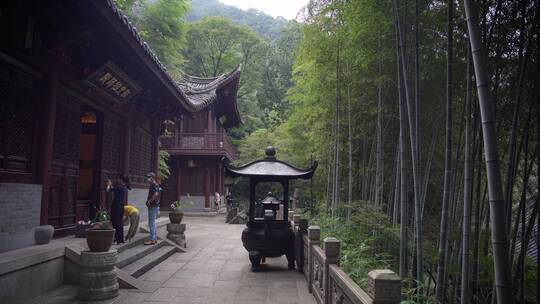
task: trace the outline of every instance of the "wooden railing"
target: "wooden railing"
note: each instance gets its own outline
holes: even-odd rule
[[[160,137],[162,148],[169,152],[192,153],[211,155],[222,155],[227,157],[231,160],[238,158],[238,151],[230,141],[226,133],[186,133],[174,132],[172,136],[164,137]]]
[[[289,218],[292,222],[296,236],[295,249],[295,256],[299,270],[303,273],[308,285],[309,292],[312,293],[318,304],[374,304],[378,303],[391,304],[397,304],[401,302],[401,278],[391,270],[374,270],[368,273],[368,288],[367,292],[358,286],[339,266],[341,241],[332,237],[327,237],[320,243],[320,226],[308,226],[307,220],[303,219],[290,211]]]

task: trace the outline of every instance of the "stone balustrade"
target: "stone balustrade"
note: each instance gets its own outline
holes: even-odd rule
[[[307,221],[294,215],[293,225],[297,239],[295,245],[301,254],[297,256],[297,265],[299,270],[303,272],[307,282],[309,291],[313,294],[318,304],[398,304],[401,300],[401,278],[391,270],[374,270],[368,273],[368,291],[366,292],[355,283],[339,266],[341,243],[338,239],[331,237],[324,238],[321,245],[320,234],[320,226],[310,226],[306,229]]]

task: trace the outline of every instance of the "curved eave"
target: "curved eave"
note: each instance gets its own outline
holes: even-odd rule
[[[219,114],[227,116],[227,120],[224,124],[225,129],[237,126],[242,123],[237,104],[237,96],[241,73],[241,66],[239,65],[228,74],[223,74],[216,77],[205,78],[188,75],[184,75],[182,80],[177,84],[185,94],[187,99],[191,106],[197,110],[195,112],[201,111],[212,105],[214,105]]]
[[[311,168],[305,169],[301,169],[293,166],[282,161],[276,160],[262,159],[264,160],[258,160],[239,167],[232,166],[227,164],[225,166],[226,174],[233,177],[255,177],[275,179],[310,179],[313,175],[318,165],[319,164],[315,161]]]

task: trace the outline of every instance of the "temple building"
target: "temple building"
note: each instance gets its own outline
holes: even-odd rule
[[[162,203],[162,209],[167,209],[172,201],[180,200],[185,203],[185,211],[213,211],[219,207],[228,191],[224,182],[224,161],[231,161],[237,158],[238,152],[229,139],[226,131],[230,128],[238,126],[241,122],[236,103],[236,99],[240,76],[240,68],[239,66],[230,73],[211,78],[200,78],[186,75],[179,84],[182,89],[191,100],[195,100],[199,110],[196,114],[180,115],[175,121],[174,126],[169,136],[161,138],[162,148],[170,154],[169,164],[171,175],[165,182]]]
[[[216,78],[204,79],[187,76],[179,83],[170,76],[166,69],[128,20],[114,5],[112,0],[75,1],[56,0],[39,2],[29,1],[4,1],[0,6],[0,252],[33,245],[35,227],[48,224],[55,227],[55,236],[71,234],[78,221],[93,218],[97,209],[110,205],[110,197],[105,190],[105,181],[126,174],[133,184],[127,201],[140,209],[145,220],[148,187],[144,175],[158,170],[160,139],[164,129],[163,121],[178,121],[174,137],[163,139],[163,144],[172,155],[173,175],[166,185],[173,185],[166,193],[177,195],[192,193],[195,197],[205,194],[204,205],[208,207],[214,192],[223,192],[221,157],[233,158],[237,152],[229,142],[224,130],[240,123],[235,103],[240,69]]]

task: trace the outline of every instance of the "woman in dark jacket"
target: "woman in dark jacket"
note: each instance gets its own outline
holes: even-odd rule
[[[127,196],[129,188],[129,181],[127,177],[119,176],[114,185],[109,179],[107,182],[107,191],[113,193],[113,198],[111,206],[111,220],[113,227],[115,230],[115,240],[117,244],[124,243],[123,222],[124,205],[127,201]]]

